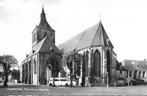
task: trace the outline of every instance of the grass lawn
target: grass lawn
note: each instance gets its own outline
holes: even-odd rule
[[[44,86],[28,85],[17,84],[15,85],[12,84],[10,85],[6,88],[4,88],[0,87],[0,96],[14,96],[18,95],[22,96],[20,95],[27,96],[40,96],[57,95],[61,95],[65,96],[70,95],[96,95],[115,96],[113,95],[118,96],[118,95],[121,96],[130,95],[132,96],[136,95],[137,96],[142,96],[146,95],[147,96],[147,86],[133,86],[117,87],[108,87],[110,88],[102,87],[72,87],[74,88],[68,87],[52,87],[46,86],[42,85]]]

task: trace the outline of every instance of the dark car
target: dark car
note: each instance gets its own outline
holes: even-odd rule
[[[132,85],[139,85],[144,84],[144,80],[140,79],[132,79],[131,82]]]

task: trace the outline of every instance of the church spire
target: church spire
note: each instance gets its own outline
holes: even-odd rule
[[[42,19],[46,19],[46,16],[43,5],[42,6],[42,11],[40,17]]]
[[[39,27],[42,28],[49,30],[53,30],[49,24],[48,23],[46,19],[46,16],[43,5],[42,6],[42,10],[40,16],[40,20]]]

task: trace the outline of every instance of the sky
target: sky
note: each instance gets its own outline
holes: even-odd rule
[[[41,10],[43,4],[46,16],[48,22],[55,31],[56,37],[56,45],[58,45],[69,39],[79,33],[96,24],[101,20],[104,27],[111,41],[114,46],[114,50],[117,55],[118,60],[121,61],[125,59],[140,60],[147,59],[147,20],[147,0],[0,0],[0,55],[6,54],[10,54],[15,56],[18,60],[20,65],[22,60],[27,56],[25,55],[30,53],[32,48],[32,32],[35,27],[39,24]]]

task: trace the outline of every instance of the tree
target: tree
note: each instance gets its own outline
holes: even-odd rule
[[[0,82],[3,80],[4,76],[4,72],[2,72],[4,71],[0,72],[0,76],[1,80]],[[1,66],[0,65],[0,67],[1,67]]]
[[[73,52],[65,57],[65,62],[67,65],[70,71],[70,85],[72,88],[73,84],[72,82],[75,77],[76,79],[77,74],[78,75],[80,76],[80,72],[81,66],[83,60],[82,55],[77,52],[75,52],[75,49]]]
[[[61,56],[53,51],[52,49],[51,52],[48,59],[47,58],[46,66],[52,71],[53,81],[53,86],[55,86],[55,76],[57,76],[60,71],[61,67]]]
[[[19,81],[20,77],[20,71],[15,69],[14,68],[11,72],[12,76],[12,79],[15,79]]]
[[[7,84],[8,80],[8,76],[11,71],[10,72],[10,68],[17,66],[18,62],[16,58],[14,56],[10,55],[2,55],[4,56],[0,56],[0,63],[3,67],[4,73],[4,85],[2,86],[9,86]]]

